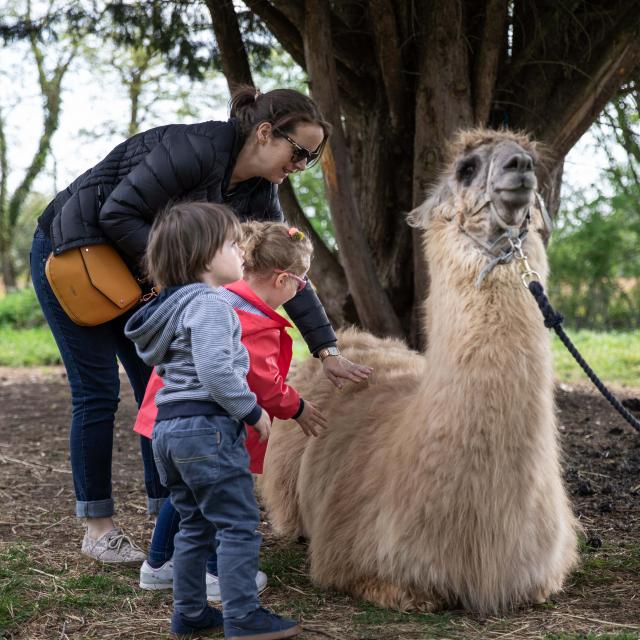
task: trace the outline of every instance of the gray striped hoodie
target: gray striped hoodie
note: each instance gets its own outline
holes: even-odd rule
[[[217,294],[215,289],[203,283],[163,289],[159,296],[132,315],[125,327],[125,335],[135,343],[137,352],[146,364],[155,366],[165,385],[155,397],[160,416],[170,403],[173,407],[215,402],[233,417],[251,424],[257,423],[262,411],[246,382],[246,377],[249,367],[249,356],[241,341],[241,328],[239,320],[232,307]],[[194,415],[187,412],[179,415]]]

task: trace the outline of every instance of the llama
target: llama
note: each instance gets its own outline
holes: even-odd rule
[[[412,213],[414,225],[424,227],[424,248],[430,269],[431,285],[425,308],[428,347],[424,355],[410,350],[399,340],[381,339],[352,329],[341,333],[339,345],[347,358],[375,368],[368,384],[350,384],[340,393],[326,380],[316,359],[309,359],[299,366],[291,382],[329,418],[330,426],[323,438],[307,438],[290,423],[275,423],[271,436],[260,491],[276,532],[291,539],[301,535],[309,539],[310,571],[314,584],[347,592],[383,607],[432,611],[457,606],[485,614],[507,610],[526,603],[539,603],[558,590],[576,561],[576,522],[562,481],[553,400],[553,377],[549,336],[535,301],[523,285],[516,260],[500,259],[517,235],[533,269],[544,283],[548,271],[543,237],[548,231],[548,220],[536,192],[537,145],[521,133],[478,129],[460,133],[451,145],[447,168],[424,204]]]

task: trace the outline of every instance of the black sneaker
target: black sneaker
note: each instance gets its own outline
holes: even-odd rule
[[[292,637],[303,631],[296,621],[281,617],[263,608],[259,608],[241,618],[225,618],[224,625],[225,640],[275,640]]]
[[[187,617],[179,612],[174,611],[171,622],[171,633],[172,637],[182,640],[186,640],[190,638],[194,635],[208,635],[219,632],[223,630],[223,617],[220,611],[212,607],[208,607],[196,618]]]

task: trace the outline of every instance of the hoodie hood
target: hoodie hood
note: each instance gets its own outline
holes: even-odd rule
[[[138,353],[145,363],[149,365],[156,365],[163,360],[172,342],[181,317],[184,310],[192,300],[203,293],[210,293],[214,291],[209,285],[202,283],[197,283],[163,289],[158,296],[135,313],[127,322],[125,328],[125,335],[135,343]]]

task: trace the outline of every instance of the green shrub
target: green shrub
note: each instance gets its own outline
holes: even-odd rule
[[[0,325],[0,366],[11,366],[15,367],[27,366],[53,365],[62,363],[58,348],[48,327],[34,327],[27,329],[16,329]]]
[[[9,293],[0,299],[0,327],[6,327],[16,329],[26,329],[36,327],[46,326],[46,322],[39,304],[33,287],[29,286],[21,290]]]

